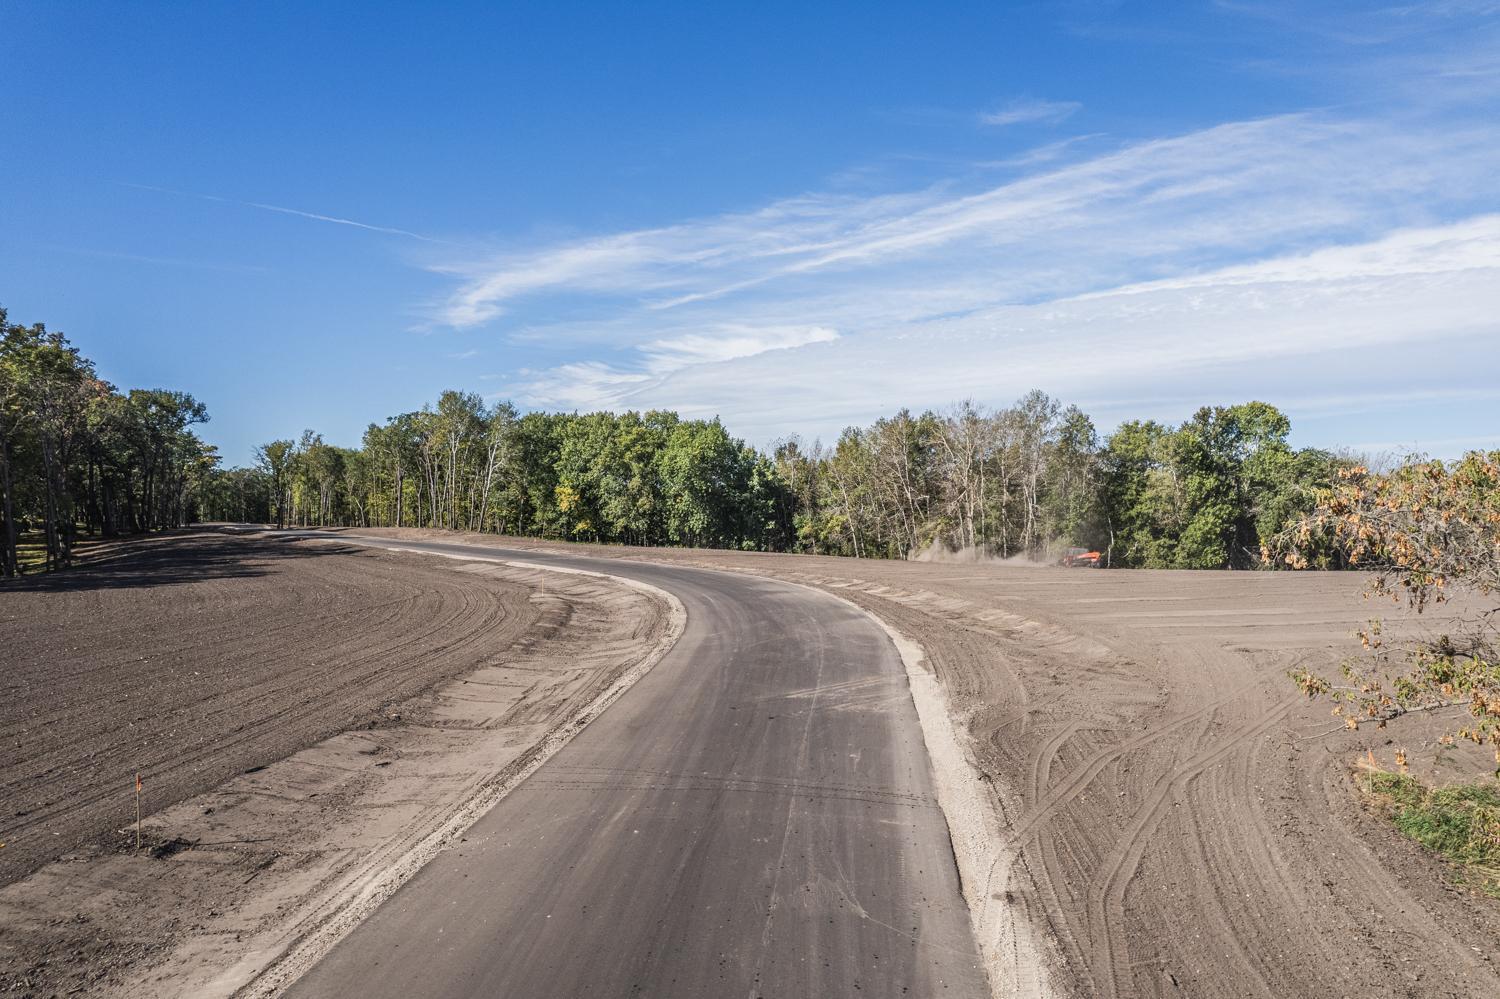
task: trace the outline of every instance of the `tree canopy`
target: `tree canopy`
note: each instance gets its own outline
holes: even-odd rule
[[[194,496],[217,466],[217,454],[189,429],[208,420],[204,406],[185,393],[158,389],[121,391],[97,377],[94,367],[64,336],[41,325],[10,324],[6,311],[0,307],[0,575],[13,576],[22,568],[19,552],[23,536],[39,536],[43,568],[67,564],[79,533],[108,536],[176,527],[195,516]]]
[[[1291,449],[1287,417],[1264,402],[1203,409],[1178,427],[1131,421],[1103,441],[1088,415],[1036,391],[994,412],[967,401],[945,413],[901,410],[866,427],[848,427],[831,447],[788,437],[765,454],[733,436],[719,420],[687,420],[672,412],[519,413],[512,405],[450,390],[431,405],[369,426],[359,449],[333,448],[314,432],[262,445],[256,471],[225,470],[204,509],[218,517],[254,509],[279,524],[435,527],[638,545],[686,545],[890,558],[957,553],[1044,558],[1070,545],[1096,548],[1115,566],[1209,568],[1257,565],[1262,541],[1312,507],[1312,498],[1347,461],[1325,451]]]
[[[901,409],[866,426],[849,427],[830,445],[788,437],[763,452],[734,436],[719,419],[686,419],[673,412],[526,413],[472,393],[447,390],[428,406],[369,424],[358,447],[338,446],[312,430],[262,444],[250,468],[225,468],[192,428],[208,419],[204,406],[185,393],[159,389],[118,392],[60,333],[9,323],[0,310],[0,497],[3,501],[3,572],[16,573],[20,538],[37,538],[48,568],[66,563],[79,533],[107,536],[173,527],[194,519],[273,522],[281,526],[416,526],[637,545],[684,545],[887,558],[963,555],[1045,559],[1070,546],[1099,550],[1104,565],[1129,567],[1242,568],[1260,564],[1262,543],[1305,513],[1351,462],[1324,450],[1291,448],[1288,417],[1263,401],[1202,409],[1178,426],[1131,420],[1103,438],[1086,413],[1035,390],[1008,407],[991,410],[968,400],[944,412]]]

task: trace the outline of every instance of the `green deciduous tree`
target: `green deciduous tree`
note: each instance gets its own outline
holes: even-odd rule
[[[1205,408],[1176,428],[1150,422],[1124,424],[1104,442],[1087,414],[1035,391],[1005,409],[988,411],[969,401],[944,414],[901,410],[866,427],[847,427],[831,449],[790,438],[765,455],[732,436],[719,420],[685,420],[670,412],[526,413],[461,392],[444,392],[435,405],[370,425],[357,451],[331,447],[315,434],[265,445],[258,460],[279,521],[441,527],[615,543],[739,547],[872,557],[1053,557],[1056,550],[1077,545],[1100,549],[1116,565],[1158,567],[1239,567],[1253,564],[1260,539],[1309,506],[1312,491],[1340,462],[1327,452],[1291,450],[1286,417],[1264,403]]]
[[[187,394],[163,390],[135,390],[122,394],[96,376],[93,365],[62,335],[39,324],[24,326],[10,323],[5,309],[0,309],[0,574],[8,576],[20,571],[19,546],[23,534],[34,531],[40,540],[45,568],[56,568],[69,562],[78,533],[112,535],[173,527],[189,521],[196,511],[196,491],[207,483],[215,458],[190,429],[208,418],[204,406]]]

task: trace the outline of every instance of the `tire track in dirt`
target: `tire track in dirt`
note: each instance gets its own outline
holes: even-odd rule
[[[1180,790],[1204,771],[1242,748],[1245,743],[1258,738],[1279,722],[1294,705],[1290,701],[1263,714],[1257,722],[1230,735],[1217,748],[1195,751],[1186,762],[1173,771],[1158,778],[1145,804],[1100,864],[1090,885],[1088,907],[1092,938],[1095,942],[1092,958],[1094,980],[1105,985],[1100,995],[1111,997],[1134,992],[1129,985],[1122,989],[1121,970],[1128,962],[1129,941],[1125,933],[1124,900],[1128,884],[1134,876],[1147,846],[1147,838],[1161,820],[1171,794]]]
[[[1232,694],[1166,722],[1139,736],[1094,752],[1079,766],[1063,777],[1058,785],[1042,794],[1035,804],[1011,826],[1007,837],[1011,846],[1019,847],[1034,835],[1060,809],[1072,801],[1100,776],[1105,769],[1125,754],[1161,741],[1193,722],[1205,720],[1222,708],[1234,702],[1237,696]]]
[[[1035,806],[1050,781],[1051,768],[1062,746],[1072,739],[1083,726],[1081,721],[1072,720],[1059,729],[1056,734],[1046,740],[1033,757],[1029,773],[1030,777],[1026,786],[1025,799],[1028,805]]]

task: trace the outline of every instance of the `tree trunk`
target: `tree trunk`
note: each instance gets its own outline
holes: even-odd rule
[[[0,441],[0,515],[3,515],[3,537],[0,537],[0,577],[9,578],[17,574],[17,534],[14,516],[13,490],[11,475],[10,440]]]

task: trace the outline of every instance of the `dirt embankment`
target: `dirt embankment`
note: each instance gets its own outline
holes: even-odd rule
[[[1361,808],[1350,780],[1351,763],[1368,749],[1390,767],[1395,744],[1405,745],[1419,774],[1438,781],[1485,772],[1487,760],[1460,750],[1440,751],[1433,737],[1443,719],[1408,717],[1383,730],[1344,731],[1325,704],[1302,700],[1285,675],[1295,664],[1329,669],[1355,650],[1353,631],[1374,615],[1394,616],[1390,607],[1362,601],[1358,576],[1338,574],[1089,571],[987,564],[939,565],[737,553],[541,544],[527,540],[468,537],[470,541],[672,562],[772,575],[829,589],[866,607],[923,645],[969,735],[971,753],[988,780],[1006,839],[984,893],[992,905],[1012,907],[1045,935],[1054,985],[1081,996],[1500,996],[1500,905],[1453,884],[1442,866]],[[454,539],[454,535],[380,531],[371,533]]]
[[[661,599],[607,579],[210,530],[130,546],[87,568],[0,590],[0,608],[8,649],[0,770],[8,798],[0,909],[0,985],[15,995],[225,995],[266,972],[287,951],[393,886],[519,772],[538,751],[587,720],[587,709],[653,658],[671,638],[671,610]],[[138,767],[146,779],[145,851],[133,851],[133,778]]]

